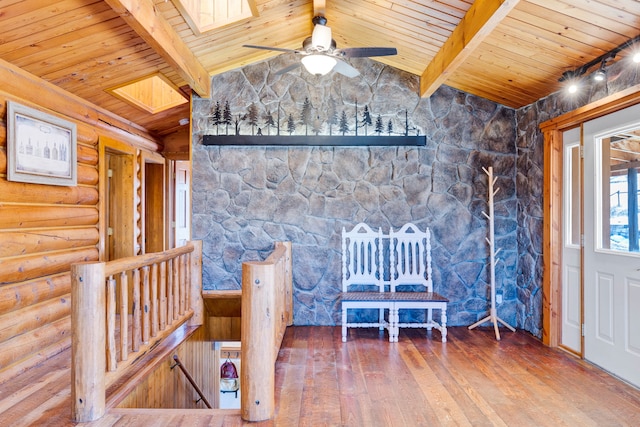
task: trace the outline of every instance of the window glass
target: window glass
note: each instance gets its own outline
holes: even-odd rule
[[[599,232],[601,237],[600,248],[626,252],[639,252],[638,214],[639,210],[638,177],[638,171],[640,167],[640,130],[635,131],[626,131],[601,138],[598,142],[600,154],[600,173],[601,217],[598,222],[600,226]]]

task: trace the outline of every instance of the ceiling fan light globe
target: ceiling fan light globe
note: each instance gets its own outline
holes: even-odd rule
[[[318,54],[314,54],[305,56],[300,60],[309,73],[320,76],[325,75],[331,71],[335,66],[337,62],[335,58],[325,55]]]
[[[312,46],[316,49],[322,51],[328,50],[331,46],[332,42],[332,36],[330,27],[323,25],[318,24],[314,26],[312,37]]]

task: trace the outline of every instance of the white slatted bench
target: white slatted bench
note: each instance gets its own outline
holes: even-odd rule
[[[434,328],[440,331],[442,342],[446,342],[446,311],[448,300],[443,296],[433,292],[431,261],[430,231],[422,232],[413,223],[408,223],[395,233],[392,228],[388,236],[383,235],[381,229],[375,232],[365,224],[360,223],[351,231],[342,230],[342,292],[340,296],[342,308],[342,341],[346,343],[348,327],[377,327],[388,330],[390,342],[397,342],[400,328],[426,328],[428,332]],[[373,322],[348,321],[347,312],[351,309],[379,309],[378,320]],[[425,322],[400,322],[401,310],[420,309],[425,311]],[[440,323],[433,319],[433,310],[440,310]]]

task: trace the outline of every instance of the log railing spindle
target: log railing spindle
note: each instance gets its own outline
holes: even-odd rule
[[[115,371],[117,367],[117,354],[115,334],[116,330],[116,313],[117,309],[116,296],[116,281],[111,275],[106,282],[106,310],[107,314],[106,321],[106,332],[107,346],[106,350],[107,354],[107,371]]]
[[[159,307],[158,286],[158,264],[154,263],[151,267],[151,330],[151,336],[153,337],[157,336],[158,332],[159,324],[159,315],[158,311]]]
[[[126,271],[122,271],[120,274],[120,354],[121,352],[120,360],[125,362],[128,358],[129,344],[129,320],[128,315],[129,311],[128,302],[129,291],[128,280],[128,276]]]
[[[159,319],[160,323],[159,327],[163,332],[166,328],[167,316],[167,262],[160,263],[160,279],[159,286],[160,296]]]
[[[133,322],[132,335],[132,351],[135,352],[139,351],[141,340],[141,311],[140,306],[141,302],[140,285],[140,270],[137,268],[133,270],[133,292],[132,296],[133,300],[132,311]]]

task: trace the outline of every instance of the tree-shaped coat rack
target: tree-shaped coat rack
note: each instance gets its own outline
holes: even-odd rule
[[[495,272],[496,256],[501,249],[495,249],[494,216],[494,197],[500,188],[494,190],[494,186],[497,179],[493,177],[493,167],[487,169],[483,167],[483,171],[488,175],[488,197],[489,213],[483,212],[483,214],[489,221],[489,235],[486,239],[489,245],[490,253],[490,276],[491,300],[490,315],[468,327],[468,329],[472,329],[486,322],[491,322],[494,327],[496,339],[501,340],[500,335],[498,322],[502,324],[515,333],[515,329],[497,316],[496,303]]]

